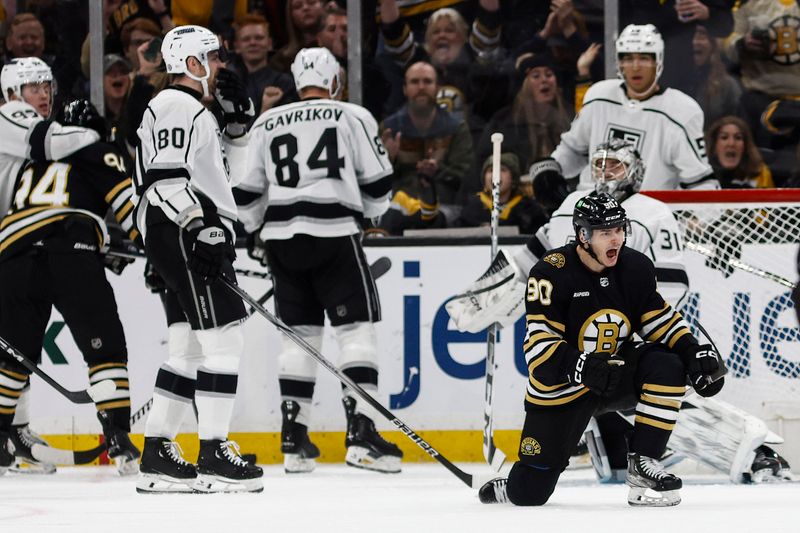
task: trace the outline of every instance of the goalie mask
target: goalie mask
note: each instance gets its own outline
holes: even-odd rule
[[[3,98],[8,101],[13,94],[17,99],[25,101],[22,95],[22,90],[25,85],[30,84],[49,83],[51,88],[50,103],[51,112],[53,100],[56,91],[56,87],[50,67],[41,59],[34,57],[27,57],[25,58],[16,58],[2,68],[2,73],[0,73],[0,83],[3,93]]]
[[[165,36],[161,46],[161,50],[167,73],[178,75],[184,75],[202,84],[204,97],[209,97],[208,80],[211,71],[208,59],[210,53],[216,51],[222,52],[218,37],[211,31],[201,26],[187,25],[177,27],[169,31]],[[203,76],[196,76],[189,71],[187,61],[189,57],[195,57],[204,69],[205,73]]]
[[[306,87],[316,87],[328,90],[333,99],[339,94],[341,88],[340,79],[340,65],[331,52],[325,48],[304,48],[298,52],[291,66],[291,70],[298,93]]]
[[[644,177],[644,164],[638,152],[631,143],[619,138],[613,138],[609,141],[598,145],[590,157],[591,174],[595,184],[595,192],[608,194],[613,197],[620,203],[640,190]]]
[[[605,193],[593,192],[577,201],[573,214],[573,225],[578,243],[581,243],[580,236],[584,239],[588,245],[591,241],[592,235],[595,230],[623,227],[627,239],[631,232],[630,224],[626,212],[616,199]]]

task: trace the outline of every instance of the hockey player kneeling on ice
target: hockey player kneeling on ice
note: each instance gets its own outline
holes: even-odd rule
[[[380,321],[380,301],[360,241],[359,219],[381,216],[388,208],[392,168],[373,117],[361,106],[335,100],[341,88],[339,79],[340,65],[326,48],[309,48],[299,51],[291,67],[301,102],[275,108],[260,116],[252,126],[247,175],[238,188],[240,195],[240,216],[251,235],[252,255],[265,257],[273,277],[276,314],[318,351],[321,346],[325,315],[331,322],[340,348],[339,368],[369,393],[377,394],[378,379],[377,342],[374,322]],[[312,472],[320,452],[307,436],[316,377],[316,362],[286,337],[279,360],[279,381],[283,414],[281,450],[284,455],[284,468],[287,473]],[[347,465],[383,472],[400,472],[401,449],[381,437],[364,406],[351,392],[344,388],[344,405],[347,422]]]
[[[517,505],[541,505],[546,503],[591,417],[598,412],[635,405],[636,419],[628,457],[627,483],[630,487],[628,503],[639,506],[666,506],[679,504],[682,481],[659,463],[679,413],[687,376],[696,389],[714,393],[721,389],[724,380],[711,381],[723,369],[720,358],[710,345],[700,345],[679,313],[673,310],[657,291],[654,265],[644,254],[624,247],[630,227],[625,211],[614,198],[604,193],[593,193],[577,202],[572,221],[577,242],[552,250],[530,270],[526,295],[527,330],[524,345],[530,376],[525,400],[526,414],[517,461],[506,479],[490,480],[478,493],[483,503],[509,501]],[[633,340],[637,333],[645,342]]]
[[[169,328],[169,357],[157,373],[152,406],[145,429],[145,442],[137,485],[138,492],[257,492],[263,490],[262,469],[241,459],[236,442],[227,439],[238,382],[238,371],[244,344],[241,321],[247,315],[241,300],[216,279],[222,275],[235,282],[233,235],[237,211],[231,187],[244,171],[235,168],[246,145],[246,125],[253,115],[253,106],[241,81],[224,68],[223,50],[215,33],[198,26],[179,26],[167,33],[160,48],[173,84],[152,99],[137,133],[140,140],[136,156],[137,225],[143,235],[147,259],[163,280],[167,290],[163,296]],[[200,449],[196,466],[184,460],[175,439],[185,415],[192,410],[193,402],[197,410]],[[203,104],[216,108],[217,116]]]

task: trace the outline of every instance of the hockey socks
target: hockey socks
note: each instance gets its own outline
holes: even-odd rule
[[[184,372],[174,369],[167,362],[159,369],[153,394],[153,404],[147,419],[145,433],[146,437],[163,437],[170,440],[174,440],[186,415],[192,408],[196,386],[196,371],[190,377],[189,372]]]
[[[238,380],[238,375],[213,371],[204,367],[199,367],[197,374],[197,384],[195,394],[195,400],[198,412],[198,435],[201,440],[218,439],[224,441],[227,437],[234,404]]]

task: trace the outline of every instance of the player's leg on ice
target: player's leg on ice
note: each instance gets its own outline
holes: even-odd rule
[[[20,473],[45,474],[52,474],[56,472],[56,465],[48,462],[36,459],[33,450],[34,446],[50,447],[48,443],[40,436],[30,428],[30,383],[21,391],[12,425],[10,437],[14,450],[15,462],[11,470]]]

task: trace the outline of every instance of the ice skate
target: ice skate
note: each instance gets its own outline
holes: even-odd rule
[[[347,449],[346,464],[354,467],[386,473],[398,473],[402,470],[400,464],[404,453],[394,444],[387,441],[376,431],[374,423],[370,418],[362,414],[354,412],[355,406],[355,400],[348,397],[343,399],[347,416],[347,424],[346,445]]]
[[[240,455],[238,446],[234,441],[226,440],[212,439],[200,441],[200,451],[197,463],[197,479],[194,484],[194,489],[199,492],[259,492],[263,491],[262,469],[243,460]]]
[[[140,493],[161,493],[194,492],[193,486],[197,478],[196,466],[182,458],[182,450],[176,442],[160,437],[146,437],[139,472],[136,490]]]
[[[628,470],[626,482],[630,489],[628,497],[628,503],[633,506],[674,506],[680,503],[679,489],[683,486],[680,478],[666,471],[658,460],[635,453],[628,453]]]
[[[507,495],[507,478],[496,478],[487,482],[479,489],[478,496],[480,501],[485,504],[506,503],[509,501]]]
[[[9,435],[4,433],[0,433],[0,475],[5,474],[14,462],[14,456],[10,448],[10,442]]]
[[[786,460],[771,448],[765,445],[762,445],[755,449],[755,457],[751,466],[751,471],[743,473],[743,481],[746,483],[772,483],[779,482],[794,481],[794,477]]]
[[[37,460],[34,456],[33,446],[49,447],[49,444],[36,433],[30,429],[29,424],[11,426],[13,427],[10,436],[10,441],[13,446],[13,450],[15,458],[14,464],[10,468],[11,472],[30,474],[53,474],[57,471],[55,464]]]
[[[284,456],[284,469],[286,473],[307,473],[313,471],[316,465],[315,459],[320,456],[320,452],[316,445],[311,442],[307,433],[307,426],[295,421],[300,408],[296,401],[288,400],[281,403],[281,409],[283,417],[281,435],[281,451]]]
[[[141,455],[140,451],[133,445],[126,430],[114,426],[107,412],[102,410],[98,412],[98,418],[102,425],[109,457],[117,467],[118,473],[122,476],[128,476],[138,474],[138,460]]]

